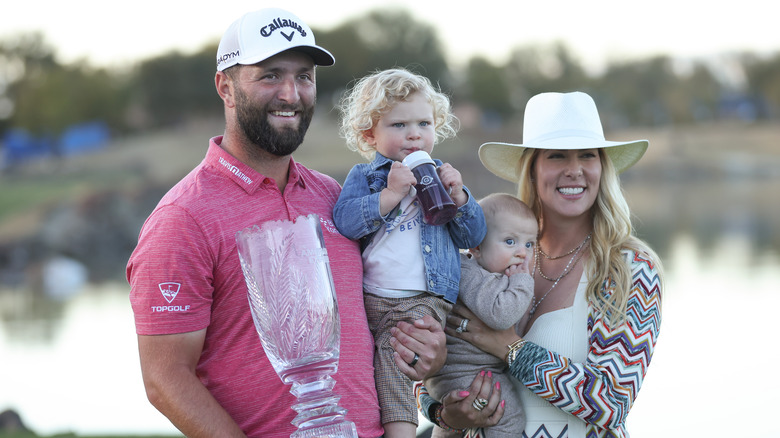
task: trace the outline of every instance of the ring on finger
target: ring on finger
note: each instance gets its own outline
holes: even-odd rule
[[[468,332],[467,327],[470,320],[466,318],[463,318],[460,323],[459,327],[456,330],[457,334],[458,333]]]
[[[407,364],[411,367],[414,367],[419,360],[419,356],[416,352],[411,362],[410,362]]]
[[[473,401],[472,405],[477,411],[481,411],[482,410],[487,406],[488,402],[488,400],[483,398],[478,398]]]

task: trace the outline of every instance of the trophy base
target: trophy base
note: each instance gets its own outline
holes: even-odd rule
[[[358,438],[357,432],[354,423],[347,421],[342,421],[344,422],[311,428],[303,430],[300,429],[290,435],[293,438]]]

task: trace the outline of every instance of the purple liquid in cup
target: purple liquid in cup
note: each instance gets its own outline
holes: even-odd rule
[[[423,218],[426,223],[432,225],[441,225],[446,223],[453,219],[457,212],[457,208],[455,204],[444,187],[438,175],[435,163],[426,151],[417,151],[410,154],[403,160],[403,164],[407,165],[412,171],[417,181],[415,187],[418,199],[423,212]]]

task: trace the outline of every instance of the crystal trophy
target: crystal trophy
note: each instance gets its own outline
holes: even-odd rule
[[[235,236],[243,273],[247,284],[249,303],[254,323],[269,361],[283,382],[292,385],[291,392],[298,400],[292,407],[298,414],[291,423],[299,429],[290,436],[297,438],[330,437],[357,437],[355,424],[345,419],[347,410],[337,404],[340,397],[333,392],[335,381],[331,375],[337,371],[339,357],[340,327],[334,286],[318,215],[299,216],[295,221],[273,221],[239,231]]]

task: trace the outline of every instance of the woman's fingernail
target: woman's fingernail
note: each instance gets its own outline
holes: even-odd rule
[[[480,376],[483,376],[484,378],[485,373],[484,369],[483,371],[480,372]]]
[[[504,408],[505,406],[505,400],[502,400],[501,403],[501,407]]]
[[[491,378],[492,378],[492,371],[488,371],[488,377]]]
[[[499,389],[500,389],[500,382],[496,382],[496,388]]]
[[[468,391],[461,391],[459,394],[460,397],[468,397],[469,393]]]

